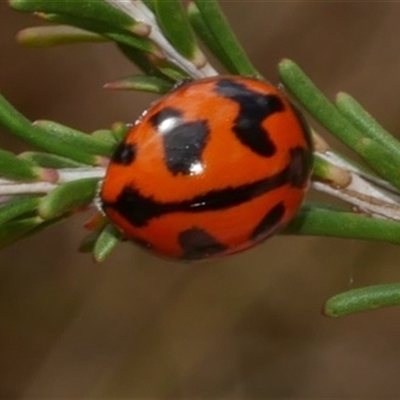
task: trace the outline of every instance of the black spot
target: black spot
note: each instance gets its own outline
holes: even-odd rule
[[[134,226],[141,227],[146,225],[150,219],[159,216],[164,212],[165,206],[161,203],[156,202],[153,198],[144,196],[137,190],[134,187],[126,186],[119,195],[117,201],[114,203],[108,203],[104,204],[115,209]]]
[[[256,227],[252,233],[250,239],[254,241],[259,241],[267,237],[269,233],[271,233],[279,224],[285,212],[285,205],[281,202],[276,205],[265,215],[261,221]]]
[[[290,152],[289,175],[289,179],[293,187],[303,187],[307,181],[312,167],[312,154],[310,150],[299,147],[291,148]]]
[[[171,118],[178,119],[178,118],[182,118],[182,113],[178,110],[174,108],[170,107],[167,107],[155,114],[150,118],[150,122],[153,126],[157,130],[161,124],[167,120]]]
[[[177,202],[160,202],[150,196],[145,196],[131,185],[124,188],[114,203],[105,203],[104,206],[113,208],[132,224],[138,227],[147,225],[152,218],[156,218],[164,214],[175,212],[194,212],[213,211],[236,206],[290,182],[289,170],[285,169],[276,174],[254,182],[235,187],[229,187],[218,190],[214,190]]]
[[[136,155],[136,145],[123,142],[121,142],[117,147],[112,156],[111,161],[114,163],[127,166],[131,164],[135,159]]]
[[[212,236],[206,231],[202,229],[195,227],[184,231],[179,234],[178,240],[184,252],[183,259],[200,259],[223,252],[227,250],[227,246],[219,242]]]
[[[200,119],[199,121],[183,123],[175,127],[162,136],[163,140],[165,156],[165,163],[172,174],[176,175],[180,173],[187,175],[194,173],[193,168],[198,164],[202,164],[202,153],[206,145],[209,134],[209,129],[206,121]]]
[[[263,179],[236,187],[228,187],[223,189],[210,191],[205,194],[193,197],[190,201],[190,211],[213,210],[217,210],[236,206],[250,200],[287,183],[287,171],[286,169],[281,172]]]
[[[279,97],[275,95],[264,95],[254,91],[249,90],[246,86],[229,79],[221,79],[216,86],[216,92],[220,95],[235,101],[240,106],[239,114],[235,120],[232,129],[240,141],[254,152],[262,156],[269,157],[273,156],[276,151],[276,146],[270,138],[268,133],[262,126],[262,122],[268,117],[273,114],[284,110],[284,106]]]
[[[173,108],[166,108],[153,116],[150,120],[153,126],[161,135],[163,142],[165,157],[165,162],[167,167],[173,175],[181,174],[188,175],[194,173],[193,169],[197,164],[201,163],[201,159],[202,153],[206,145],[209,134],[209,128],[207,122],[204,120],[193,121],[187,122],[183,120],[181,112]]]

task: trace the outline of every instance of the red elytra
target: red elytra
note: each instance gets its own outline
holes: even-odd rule
[[[220,76],[191,82],[180,86],[162,98],[148,109],[131,129],[116,150],[109,164],[100,194],[102,208],[109,219],[130,239],[164,257],[187,260],[210,258],[242,251],[255,245],[278,231],[290,221],[301,206],[309,182],[312,166],[312,148],[308,128],[300,115],[284,95],[275,86],[256,79],[234,76]]]

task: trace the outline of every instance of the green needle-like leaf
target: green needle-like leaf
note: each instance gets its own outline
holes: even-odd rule
[[[170,81],[173,83],[188,77],[186,73],[182,71],[176,66],[167,61],[156,58],[149,57],[149,54],[139,50],[136,48],[119,43],[118,46],[122,53],[139,68],[143,72],[150,76],[156,76],[163,80]]]
[[[18,158],[32,162],[44,168],[51,168],[55,169],[68,168],[76,168],[85,166],[85,164],[80,163],[70,159],[63,157],[47,153],[37,152],[25,152],[18,155]]]
[[[46,47],[58,45],[69,44],[92,42],[94,43],[99,42],[106,42],[107,40],[105,37],[89,32],[85,30],[65,25],[60,25],[58,26],[42,26],[27,28],[18,32],[17,39],[20,44],[30,47]]]
[[[60,25],[56,26],[37,26],[19,31],[17,36],[18,42],[25,46],[32,47],[48,47],[63,44],[88,43],[89,42],[95,43],[100,42],[105,42],[108,40],[103,37],[81,29],[66,25]]]
[[[103,36],[117,43],[124,44],[130,47],[136,48],[149,53],[158,54],[157,49],[153,42],[146,38],[124,30],[116,28],[101,21],[85,19],[81,19],[77,17],[71,17],[66,15],[54,14],[40,14],[41,18],[47,21],[55,23],[69,25],[77,27],[87,31],[93,32]]]
[[[327,316],[332,317],[340,317],[360,312],[372,310],[390,306],[400,305],[400,283],[395,283],[393,284],[387,284],[377,285],[361,288],[353,289],[334,296],[327,301],[324,307],[323,313]]]
[[[149,92],[160,94],[168,93],[174,86],[171,82],[159,77],[153,76],[142,75],[138,76],[136,75],[114,81],[103,86],[108,89],[119,90],[133,90]]]
[[[202,15],[194,2],[189,2],[187,10],[188,16],[191,23],[196,33],[207,47],[216,57],[228,70],[231,74],[238,74],[239,72],[235,65],[232,61],[226,54],[223,47],[222,47],[212,31],[204,20]]]
[[[34,125],[14,108],[4,97],[0,95],[0,126],[2,126],[8,130],[13,134],[24,141],[24,142],[44,151],[66,157],[88,165],[95,165],[98,161],[97,157],[94,156],[85,152],[84,149],[69,145],[60,141],[55,137],[53,141],[49,136],[48,132]]]
[[[11,7],[18,11],[34,13],[53,13],[83,19],[81,18],[97,21],[104,24],[110,25],[114,27],[128,30],[132,30],[138,24],[133,19],[123,12],[119,10],[103,0],[78,1],[76,0],[59,0],[55,1],[51,0],[9,0]]]
[[[153,0],[156,16],[159,24],[164,34],[177,51],[196,65],[199,57],[201,53],[199,49],[191,26],[180,0]]]
[[[330,170],[332,166],[333,165],[329,163],[325,160],[316,154],[314,155],[313,170],[313,176],[318,178],[322,180],[324,179],[329,180]]]
[[[395,157],[390,149],[368,138],[365,138],[360,141],[357,146],[357,151],[372,168],[385,179],[396,187],[400,189],[400,157]]]
[[[176,66],[168,62],[164,61],[157,64],[158,70],[162,73],[164,78],[168,78],[172,81],[175,82],[179,82],[183,80],[188,79],[189,75],[187,73]]]
[[[119,50],[132,62],[137,66],[140,70],[148,75],[156,75],[163,76],[158,70],[154,64],[150,59],[148,54],[142,51],[137,48],[121,43],[117,43]]]
[[[337,109],[333,103],[329,101],[326,97],[294,62],[290,60],[284,60],[278,65],[280,76],[285,86],[305,108],[309,111],[311,115],[336,136],[352,149],[356,149],[357,143],[363,138],[363,134],[349,122],[347,118]]]
[[[372,218],[362,214],[358,214],[348,211],[339,210],[315,205],[304,205],[296,216],[281,233],[289,234],[323,236],[369,240],[373,240],[396,244],[400,244],[400,223],[395,221]]]
[[[87,178],[78,180],[77,180],[62,184],[43,197],[38,208],[38,212],[41,217],[46,220],[55,218],[75,210],[76,209],[89,205],[93,200],[96,194],[99,178]]]
[[[5,247],[20,239],[24,237],[31,231],[38,227],[43,221],[40,217],[33,217],[20,220],[11,221],[0,226],[0,249]]]
[[[143,72],[150,76],[155,76],[165,80],[173,83],[188,77],[188,74],[181,70],[176,66],[166,60],[158,59],[160,58],[149,57],[149,54],[132,47],[122,44],[118,44],[118,46],[124,55],[138,67]]]
[[[126,135],[133,126],[132,124],[128,124],[120,122],[117,122],[112,125],[112,133],[118,143],[119,143],[124,139]]]
[[[40,172],[40,167],[36,164],[30,161],[26,160],[16,157],[13,153],[0,149],[0,176],[11,179],[27,181],[33,181],[38,179],[41,177]]]
[[[1,226],[15,218],[19,217],[24,214],[36,209],[40,201],[40,197],[22,197],[20,198],[15,198],[0,207],[0,226]]]
[[[285,85],[296,98],[311,114],[316,119],[332,133],[341,140],[358,154],[376,171],[382,176],[398,187],[400,179],[396,176],[395,168],[399,171],[399,166],[396,159],[400,160],[400,157],[397,157],[387,149],[378,143],[370,139],[361,131],[331,102],[322,93],[296,64],[289,60],[284,60],[279,65],[279,69],[280,75]]]
[[[104,261],[119,243],[121,240],[121,233],[112,225],[110,224],[105,226],[99,235],[94,246],[93,251],[93,256],[96,262],[100,262]]]
[[[248,58],[244,50],[236,38],[232,30],[217,1],[215,0],[193,0],[202,16],[203,20],[207,23],[209,29],[214,35],[220,46],[224,51],[226,57],[230,60],[230,64],[235,66],[238,74],[258,78],[263,79],[262,75],[256,70]]]
[[[153,75],[156,69],[149,59],[147,54],[134,47],[132,47],[122,43],[117,43],[117,46],[121,52],[123,54],[132,62],[143,72],[149,75]]]
[[[59,142],[80,149],[84,149],[88,153],[96,155],[110,156],[113,146],[109,142],[101,140],[93,136],[52,121],[42,120],[33,122],[35,126],[40,127],[43,131],[47,132],[49,138],[53,138]]]
[[[400,158],[400,142],[380,125],[355,99],[346,93],[338,93],[336,100],[336,104],[338,108],[364,135],[385,147],[388,151],[392,152],[394,157]]]
[[[314,179],[320,180],[334,184],[335,186],[339,186],[343,187],[348,185],[351,181],[351,176],[347,171],[340,168],[328,162],[324,159],[317,153],[315,153],[313,159],[313,170],[312,175]]]
[[[118,143],[115,139],[114,135],[110,129],[100,129],[95,131],[94,130],[91,134],[91,135],[95,139],[108,144],[111,150],[113,150]]]

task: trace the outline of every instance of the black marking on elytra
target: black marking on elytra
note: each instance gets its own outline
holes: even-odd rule
[[[253,231],[250,237],[251,241],[258,241],[263,239],[267,237],[269,233],[270,233],[279,225],[282,218],[285,212],[285,208],[284,203],[280,202],[270,209]]]
[[[289,173],[290,181],[293,187],[301,188],[306,184],[312,168],[312,155],[311,150],[300,147],[296,147],[291,149],[290,150]]]
[[[129,165],[135,160],[136,154],[136,145],[123,142],[121,142],[117,147],[114,152],[111,158],[111,161],[116,164],[128,166]]]
[[[207,256],[215,255],[223,252],[227,250],[227,246],[219,242],[211,235],[206,231],[197,227],[193,227],[182,232],[178,236],[178,241],[184,252],[183,257],[185,259],[199,259],[203,258]]]
[[[200,121],[188,122],[180,124],[170,130],[166,134],[162,135],[165,155],[165,162],[167,167],[174,176],[180,173],[186,175],[193,173],[192,166],[202,162],[202,154],[207,142],[209,135],[209,128],[207,122],[204,120],[198,120]]]
[[[247,146],[254,152],[262,156],[269,157],[273,156],[277,150],[266,129],[262,126],[262,122],[271,115],[284,110],[284,105],[278,96],[274,95],[265,95],[249,89],[243,84],[234,81],[229,79],[221,79],[216,85],[215,89],[218,94],[234,101],[239,105],[239,111],[238,115],[235,119],[232,129],[241,143]]]
[[[209,128],[206,120],[191,121],[187,122],[183,120],[181,112],[174,108],[168,107],[155,114],[150,120],[154,128],[160,132],[163,143],[165,158],[165,163],[170,172],[174,175],[180,174],[189,175],[193,172],[192,167],[194,164],[201,163],[202,154],[207,142],[209,135]],[[170,119],[170,124],[167,123]]]
[[[189,212],[194,213],[208,211],[213,211],[236,206],[286,184],[291,184],[291,173],[290,169],[286,168],[276,174],[253,182],[235,187],[228,187],[217,190],[212,190],[203,194],[198,195],[188,199],[176,202],[160,202],[150,196],[145,196],[137,189],[131,185],[125,187],[119,195],[116,201],[103,204],[106,207],[111,207],[118,211],[122,216],[135,226],[140,227],[147,225],[152,218],[160,217],[164,214],[175,212]]]
[[[162,123],[166,121],[168,119],[173,118],[177,119],[182,118],[182,113],[178,109],[171,107],[166,107],[152,116],[149,120],[155,129],[158,129]]]

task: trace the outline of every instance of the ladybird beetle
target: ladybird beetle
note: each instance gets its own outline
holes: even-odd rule
[[[114,152],[100,190],[100,199],[103,210],[112,223],[120,229],[125,237],[163,256],[185,260],[201,259],[240,252],[260,242],[275,233],[291,220],[301,205],[309,182],[312,165],[312,148],[308,128],[296,109],[276,87],[256,79],[233,76],[220,76],[190,82],[179,86],[154,104],[141,116]]]

